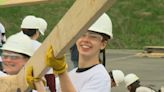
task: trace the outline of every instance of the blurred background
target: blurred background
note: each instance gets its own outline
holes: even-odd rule
[[[114,49],[142,49],[144,45],[145,46],[150,45],[160,46],[164,46],[164,16],[164,0],[117,0],[117,2],[113,5],[111,9],[107,11],[107,12],[110,16],[113,23],[113,29],[114,39],[112,40],[111,41],[109,46],[107,47]],[[46,36],[42,37],[38,40],[42,42],[49,33],[51,31],[64,15],[74,2],[76,0],[59,0],[57,1],[53,1],[39,4],[27,5],[23,5],[8,7],[0,7],[0,20],[3,24],[5,27],[7,32],[6,33],[7,37],[15,33],[20,31],[20,27],[22,19],[27,15],[34,15],[40,17],[42,17],[46,19],[48,23],[48,31],[46,31]]]

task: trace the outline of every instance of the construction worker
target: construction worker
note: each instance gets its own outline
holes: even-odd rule
[[[39,34],[44,35],[45,32],[47,28],[47,22],[42,18],[36,17],[32,15],[29,15],[25,17],[22,22],[21,27],[22,32],[30,37],[33,41],[33,45],[35,50],[36,50],[40,47],[41,43],[38,41],[37,40],[39,37],[41,35]]]
[[[52,48],[51,45],[47,52],[46,60],[46,64],[51,67],[53,68],[55,74],[58,74],[59,79],[60,83],[60,87],[62,92],[111,92],[111,79],[107,71],[104,66],[100,63],[99,55],[101,50],[105,49],[106,46],[109,38],[110,39],[113,38],[112,31],[112,25],[111,21],[109,17],[105,12],[88,30],[88,31],[79,38],[76,42],[77,47],[79,52],[79,61],[78,68],[74,68],[73,70],[68,73],[67,70],[67,65],[65,61],[65,57],[58,58],[58,59],[54,57],[54,53]],[[57,90],[57,91],[61,92],[58,90]]]
[[[2,49],[2,53],[3,67],[3,73],[1,70],[0,75],[0,76],[13,75],[17,74],[26,63],[33,54],[34,50],[33,51],[32,41],[27,35],[16,33],[18,34],[15,34],[9,37],[6,42],[1,49]]]
[[[32,16],[34,15],[29,15],[25,17],[22,22],[21,27],[22,32],[21,31],[20,34],[22,33],[23,32],[25,34],[31,38],[32,39],[33,47],[35,51],[41,46],[41,43],[38,41],[36,40],[38,39],[40,35],[44,35],[44,34],[47,29],[47,23],[43,18]],[[54,77],[52,70],[50,70],[45,76],[45,77],[47,81],[47,85],[51,88],[49,88],[50,90],[54,88],[50,87],[49,82],[48,80],[52,81],[51,82],[55,80],[55,77],[54,80],[52,78],[48,78],[52,76]]]
[[[111,87],[114,87],[119,86],[120,83],[124,81],[124,73],[120,70],[113,70],[109,72],[109,74],[111,78]]]
[[[140,85],[140,81],[138,76],[135,75],[137,74],[131,73],[127,75],[126,75],[124,79],[125,84],[127,88],[129,91],[130,92],[154,92],[156,91],[148,87],[142,86]]]

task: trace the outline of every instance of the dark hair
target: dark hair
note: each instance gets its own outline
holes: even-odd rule
[[[3,37],[5,34],[5,33],[1,33]]]
[[[113,78],[114,80],[113,75],[111,70],[110,72],[107,73],[109,74],[111,79],[113,80]]]
[[[17,53],[20,54],[25,58],[28,58],[29,60],[30,56],[22,53]]]
[[[35,35],[38,30],[39,29],[22,29],[23,33],[31,37]]]
[[[131,86],[130,92],[136,92],[136,90],[140,85],[141,87],[140,82],[141,81],[137,80],[135,82],[128,86]]]
[[[105,34],[101,33],[98,33],[103,36],[103,41],[109,41],[107,40],[111,38],[111,37]]]

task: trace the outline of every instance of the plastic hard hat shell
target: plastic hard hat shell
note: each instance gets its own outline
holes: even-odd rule
[[[132,73],[130,74],[129,74],[125,76],[124,80],[126,87],[127,87],[136,81],[139,80],[139,77]]]
[[[46,32],[47,26],[47,22],[42,18],[37,18],[39,22],[39,31],[43,36],[44,34],[45,30]]]
[[[0,33],[5,33],[5,28],[2,24],[1,22],[0,24]]]
[[[13,35],[8,38],[6,42],[1,49],[4,50],[12,51],[15,52],[24,54],[30,56],[32,56],[34,52],[33,48],[32,41],[29,37],[21,32],[18,33]]]
[[[21,27],[21,28],[28,29],[39,29],[38,23],[39,23],[36,17],[31,15],[29,15],[25,17],[22,22]]]
[[[137,88],[136,87],[136,92],[156,92],[154,90],[148,87],[141,86]],[[163,92],[162,90],[161,92]]]
[[[124,73],[120,70],[112,70],[113,77],[117,87],[119,84],[120,83],[124,81]]]
[[[97,21],[93,24],[91,26],[88,30],[96,32],[105,34],[111,38],[113,38],[112,29],[112,23],[110,17],[105,13],[99,17]]]

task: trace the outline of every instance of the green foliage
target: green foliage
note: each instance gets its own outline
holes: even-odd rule
[[[139,49],[143,48],[143,46],[151,45],[155,45],[155,46],[159,45],[160,46],[164,46],[164,40],[163,42],[164,36],[164,0],[121,0],[116,3],[109,12],[108,12],[111,17],[113,23],[113,27],[114,39],[109,43],[111,43],[109,47],[112,48],[122,48],[124,49],[129,48],[134,49]]]
[[[110,41],[109,48],[135,49],[139,49],[143,48],[143,46],[151,45],[160,46],[164,46],[164,40],[163,42],[164,36],[164,30],[163,32],[164,26],[164,0],[117,0],[117,1],[111,9],[106,12],[110,15],[110,16],[113,23],[113,31],[114,37],[115,38]],[[0,10],[0,21],[5,25],[7,32],[7,36],[9,36],[19,31],[20,31],[20,27],[22,19],[27,15],[31,14],[36,16],[45,18],[47,20],[48,24],[48,29],[45,36],[38,39],[42,42],[49,33],[71,6],[75,0],[61,0],[61,1],[44,3],[40,4],[29,5],[9,7],[1,7]]]

